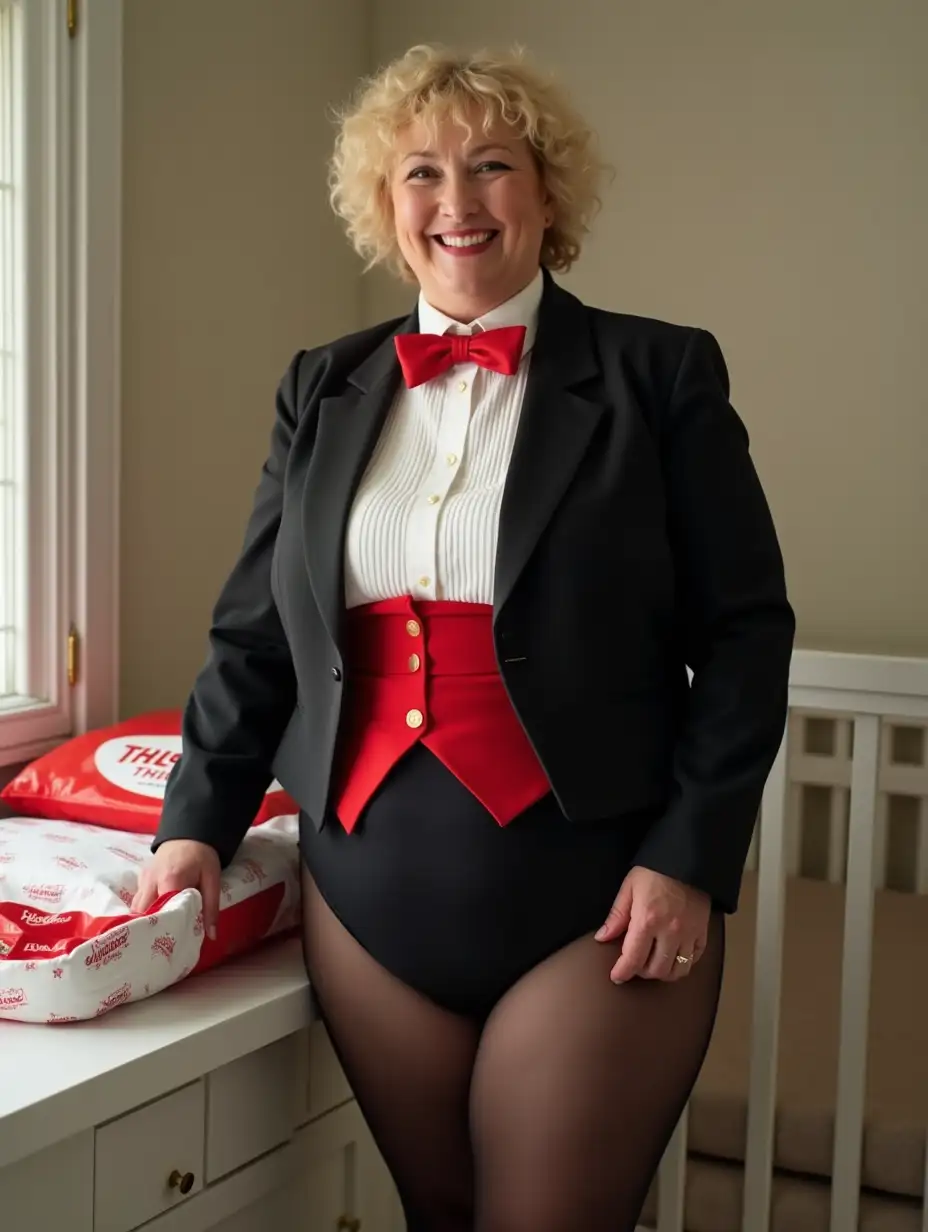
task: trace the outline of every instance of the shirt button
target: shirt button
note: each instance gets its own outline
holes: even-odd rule
[[[438,503],[441,499],[440,495],[436,494],[430,494],[427,499],[430,505],[434,505]]]
[[[420,633],[420,626],[418,622],[414,620],[409,620],[406,624],[406,630],[409,635],[413,637],[418,637]]]
[[[457,455],[453,453],[446,454],[446,461],[449,466],[453,466],[457,463],[458,459]]]
[[[467,391],[468,385],[465,380],[461,380],[458,385],[458,390],[462,393]]]
[[[336,682],[341,680],[341,673],[340,668],[332,666],[331,673],[332,677]]]
[[[427,576],[423,576],[419,578],[419,584],[422,588],[426,589],[431,586],[431,579]]]
[[[414,653],[409,658],[408,662],[410,671],[415,672],[420,668],[420,657]]]
[[[414,729],[420,727],[424,721],[424,717],[421,711],[417,709],[410,709],[406,715],[406,722],[407,726]]]

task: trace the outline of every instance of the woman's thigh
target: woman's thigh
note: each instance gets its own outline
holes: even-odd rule
[[[468,1122],[468,1094],[481,1025],[441,1008],[387,971],[355,940],[330,909],[304,865],[303,874],[304,954],[313,992],[348,1081],[403,1200],[409,1232],[472,1232],[473,1169]]]
[[[583,936],[547,958],[516,983],[499,1002],[485,1024],[476,1058],[471,1093],[472,1138],[475,1152],[477,1232],[571,1232],[582,1227],[632,1232],[652,1178],[702,1065],[715,1020],[724,958],[724,919],[713,913],[706,952],[687,977],[670,983],[637,979],[618,987],[608,978],[620,947]]]

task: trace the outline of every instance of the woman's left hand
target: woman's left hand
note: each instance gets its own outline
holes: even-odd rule
[[[711,909],[711,897],[704,892],[647,868],[635,866],[627,874],[604,925],[596,935],[598,941],[615,941],[624,934],[621,956],[612,969],[611,978],[615,983],[623,983],[635,977],[668,981],[685,978],[705,950]],[[678,955],[689,961],[677,962]]]

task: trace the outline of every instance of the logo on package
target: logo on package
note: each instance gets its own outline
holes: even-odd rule
[[[128,944],[130,934],[128,926],[122,926],[93,941],[91,951],[85,958],[85,965],[89,968],[99,969],[104,966],[121,958]]]

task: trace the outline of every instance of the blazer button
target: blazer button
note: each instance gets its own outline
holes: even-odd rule
[[[333,666],[331,669],[331,674],[333,678],[336,682],[341,680],[342,674],[339,668]]]

